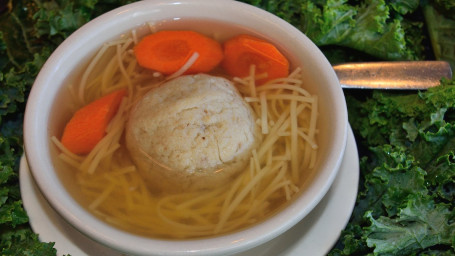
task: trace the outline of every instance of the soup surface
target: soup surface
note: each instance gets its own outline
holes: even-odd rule
[[[68,189],[77,200],[92,213],[106,222],[130,232],[153,237],[176,239],[196,238],[223,234],[235,231],[262,221],[274,214],[301,192],[305,184],[312,176],[317,157],[317,132],[318,98],[305,90],[300,67],[294,67],[287,76],[272,80],[260,85],[255,83],[264,78],[264,74],[258,72],[254,65],[249,68],[245,77],[232,77],[220,65],[202,75],[227,80],[232,85],[242,102],[251,112],[253,130],[257,130],[258,138],[247,148],[246,159],[240,170],[214,186],[201,186],[196,189],[187,189],[183,186],[176,189],[168,190],[151,182],[141,169],[136,156],[140,150],[132,150],[126,146],[126,128],[137,106],[145,96],[165,86],[167,82],[182,78],[182,70],[168,75],[139,66],[133,49],[144,36],[161,30],[178,28],[195,30],[222,44],[231,37],[240,34],[254,34],[247,30],[207,21],[180,21],[176,23],[148,24],[123,35],[118,39],[104,44],[83,70],[77,81],[69,85],[73,96],[74,111],[117,90],[127,90],[107,127],[105,135],[88,154],[75,154],[62,145],[59,134],[51,138],[59,150],[59,165],[65,165],[64,175],[70,175],[76,180],[75,189]],[[180,171],[178,167],[183,160],[176,155],[168,154],[165,165],[178,166],[174,170]],[[173,95],[172,99],[181,98],[161,111],[168,111],[187,97]],[[168,175],[162,183],[175,185],[175,175]],[[245,117],[239,117],[242,121],[238,123],[233,122],[229,129],[236,128],[245,121]],[[248,140],[234,136],[231,140],[236,142]],[[210,180],[198,180],[200,184],[214,182]],[[192,29],[198,27],[202,22],[204,30]],[[170,128],[172,122],[165,127]]]

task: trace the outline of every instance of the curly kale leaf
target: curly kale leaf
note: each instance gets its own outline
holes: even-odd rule
[[[399,19],[389,20],[390,15],[389,8],[384,1],[378,0],[367,1],[358,6],[353,6],[346,4],[344,0],[330,0],[322,7],[321,16],[316,12],[314,7],[308,1],[305,16],[305,25],[302,30],[319,46],[326,45],[339,45],[355,49],[359,51],[364,52],[376,57],[386,59],[413,59],[416,54],[408,51],[405,40],[404,32]],[[317,15],[310,16],[312,13]]]
[[[419,0],[410,0],[406,1],[398,0],[391,0],[389,3],[392,8],[399,13],[403,15],[414,12],[419,6],[420,2]]]
[[[374,91],[370,99],[364,101],[351,97],[348,99],[353,107],[349,109],[351,118],[350,122],[365,140],[366,144],[372,146],[391,143],[405,147],[409,147],[418,160],[425,166],[447,145],[454,132],[455,117],[454,113],[455,109],[455,100],[450,97],[455,97],[455,82],[443,79],[441,86],[416,94],[411,94],[399,92],[394,92]]]
[[[442,80],[440,86],[417,93],[381,91],[374,91],[366,100],[351,96],[347,97],[351,125],[361,140],[365,155],[361,160],[362,180],[353,216],[336,247],[329,253],[332,255],[453,255],[455,251],[455,213],[454,209],[455,191],[455,80]]]
[[[359,1],[337,0],[300,0],[286,1],[282,0],[270,1],[251,0],[246,2],[255,5],[276,14],[302,31],[319,47],[331,45],[344,47],[368,54],[377,58],[392,60],[405,59],[410,60],[423,58],[422,50],[420,44],[423,38],[421,30],[422,22],[411,22],[404,19],[402,15],[414,13],[418,8],[420,2],[416,0],[398,1],[371,0]]]
[[[44,256],[55,255],[57,254],[56,250],[54,247],[54,243],[43,243],[39,242],[38,235],[34,233],[30,229],[25,227],[21,227],[13,230],[3,230],[0,236],[1,240],[0,245],[1,250],[1,254],[6,256],[29,255],[40,255]]]
[[[46,253],[51,251],[48,250],[49,244],[40,242],[35,234],[30,230],[28,223],[28,217],[22,205],[18,179],[18,160],[22,153],[22,115],[18,115],[17,120],[2,120],[0,128],[0,231],[0,249],[0,253],[3,255],[55,255],[55,251],[53,254]]]
[[[424,197],[416,195],[411,195],[407,203],[407,206],[400,211],[397,217],[393,218],[382,216],[376,219],[372,216],[371,212],[367,212],[366,216],[371,222],[371,226],[368,227],[365,235],[368,246],[374,248],[375,255],[411,255],[424,249],[437,245],[455,246],[455,223],[453,220],[455,216],[450,205],[440,203],[436,204],[429,195]]]
[[[59,0],[53,1],[43,2],[38,11],[34,14],[33,18],[35,22],[36,36],[41,37],[45,36],[54,37],[58,35],[63,39],[67,37],[78,28],[90,20],[92,12],[97,2],[96,0],[88,1],[80,1]]]

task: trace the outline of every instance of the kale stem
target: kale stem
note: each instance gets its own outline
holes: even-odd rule
[[[31,46],[27,35],[26,30],[23,25],[19,18],[13,13],[11,13],[11,15],[16,23],[20,26],[26,47],[28,51],[32,54],[34,53]]]

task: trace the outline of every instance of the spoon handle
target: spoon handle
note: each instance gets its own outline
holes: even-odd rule
[[[351,63],[342,64],[333,66],[342,87],[343,88],[370,89],[397,89],[406,90],[427,89],[439,85],[441,77],[452,78],[452,71],[449,63],[444,61],[391,61],[389,62],[373,62]]]

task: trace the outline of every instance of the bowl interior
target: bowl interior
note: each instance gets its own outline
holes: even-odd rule
[[[300,220],[313,209],[326,193],[335,177],[343,155],[347,133],[347,115],[344,97],[336,76],[327,60],[312,42],[295,28],[273,15],[254,7],[228,0],[211,1],[207,0],[187,0],[185,1],[144,1],[125,6],[98,17],[71,35],[52,55],[46,63],[36,80],[27,103],[24,127],[25,150],[32,173],[43,193],[55,209],[74,226],[94,239],[116,249],[136,254],[162,253],[173,254],[193,252],[210,255],[236,252],[244,250],[269,240],[285,231]],[[65,122],[69,117],[72,107],[69,103],[71,97],[67,86],[80,79],[79,74],[93,54],[106,42],[119,38],[123,34],[137,28],[139,35],[148,31],[150,25],[158,30],[167,29],[192,29],[215,36],[221,41],[235,34],[246,33],[259,36],[275,44],[290,60],[294,67],[303,67],[305,89],[318,96],[319,101],[318,134],[319,154],[316,166],[301,195],[284,209],[271,218],[255,226],[232,234],[206,239],[175,242],[151,239],[127,233],[112,227],[98,220],[78,204],[79,198],[73,198],[68,191],[75,189],[72,177],[65,172],[65,168],[56,160],[57,150],[50,142],[50,136],[60,136]]]

